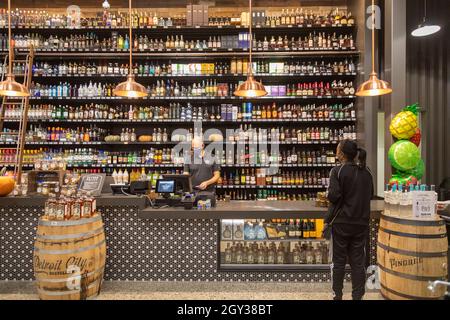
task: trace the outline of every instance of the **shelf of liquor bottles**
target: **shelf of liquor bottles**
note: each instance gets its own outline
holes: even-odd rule
[[[183,164],[142,164],[138,163],[126,164],[82,164],[73,164],[69,163],[65,166],[68,168],[183,168]],[[337,164],[279,164],[275,167],[284,168],[332,168]],[[257,164],[253,165],[247,164],[236,164],[232,165],[226,164],[221,164],[221,168],[268,168],[272,165],[267,165]],[[34,168],[34,163],[26,163],[22,165],[25,168]],[[15,165],[12,163],[6,163],[0,162],[0,166],[6,166],[11,167]]]
[[[311,200],[326,184],[324,177],[335,162],[334,150],[339,140],[346,138],[356,139],[356,110],[354,106],[358,58],[360,53],[354,45],[358,30],[350,13],[329,12],[317,14],[289,10],[289,13],[275,12],[263,19],[255,19],[253,43],[255,76],[262,79],[269,93],[267,97],[247,99],[232,96],[237,84],[245,79],[248,66],[249,37],[245,17],[215,17],[192,26],[185,20],[175,17],[135,16],[133,22],[134,38],[128,38],[126,14],[110,13],[89,17],[83,16],[80,28],[69,28],[65,19],[45,13],[32,15],[15,13],[13,20],[14,47],[19,55],[27,53],[30,43],[36,50],[30,101],[29,128],[26,139],[27,150],[35,148],[25,164],[30,168],[41,160],[64,159],[66,168],[83,172],[103,172],[128,181],[145,174],[151,176],[165,172],[182,172],[181,155],[170,155],[172,148],[184,140],[187,151],[190,146],[189,139],[172,136],[175,128],[187,129],[191,137],[198,123],[205,129],[217,128],[223,138],[211,140],[224,147],[242,147],[243,152],[231,160],[223,153],[221,180],[217,188],[220,201],[229,196],[234,200],[244,199]],[[149,96],[143,99],[125,99],[112,96],[112,90],[128,73],[130,67],[138,80],[148,88]],[[258,153],[259,161],[247,161],[261,143],[271,150],[280,147],[279,175],[256,181],[250,177],[262,179],[273,162],[262,159],[269,156]],[[8,135],[18,129],[18,108],[12,107],[6,109],[6,119],[0,145],[11,148],[16,142]],[[7,43],[0,12],[0,52],[6,53]],[[245,132],[255,131],[257,135],[228,138],[226,129]],[[15,162],[14,152],[2,153],[2,164]],[[24,65],[16,64],[12,70],[19,76],[24,73]],[[134,52],[134,66],[128,66],[129,48]],[[269,138],[268,132],[275,133],[276,139]]]
[[[245,30],[249,27],[240,25],[213,25],[181,26],[180,25],[174,26],[158,26],[153,25],[149,26],[132,27],[134,32],[138,32],[142,30],[149,30],[162,31],[165,33],[168,31],[173,31],[184,30],[188,31],[199,30],[207,31],[226,30],[226,31],[233,30]],[[76,32],[97,31],[127,31],[130,29],[126,26],[118,27],[87,26],[78,28],[70,28],[62,26],[14,26],[11,28],[15,31],[41,31],[45,30],[54,31],[66,31],[72,33]],[[298,32],[299,30],[313,30],[317,29],[319,30],[323,29],[324,30],[328,29],[333,30],[350,30],[356,27],[353,25],[329,25],[321,24],[323,25],[301,24],[290,24],[286,25],[281,25],[267,26],[257,25],[253,27],[255,31],[260,30],[266,31],[269,30],[282,30],[284,31],[294,29]],[[5,27],[0,27],[0,31],[8,29]]]
[[[152,57],[159,56],[162,58],[166,56],[171,57],[177,56],[177,54],[184,54],[180,57],[200,56],[204,55],[229,57],[236,56],[248,56],[248,49],[222,48],[200,49],[159,49],[137,50],[133,50],[133,57]],[[318,48],[300,48],[296,49],[282,48],[277,48],[270,50],[254,49],[253,55],[257,57],[281,56],[285,55],[298,56],[337,55],[352,56],[361,54],[355,47],[342,49],[338,48],[325,50]],[[90,58],[103,57],[102,54],[112,54],[118,57],[125,57],[129,56],[129,50],[121,49],[53,49],[35,48],[35,55],[39,58],[46,55],[58,54],[63,57],[81,53]],[[29,49],[22,49],[14,48],[18,54],[28,53]],[[0,49],[0,53],[7,54],[8,52],[7,48]]]
[[[33,79],[37,81],[52,80],[70,79],[72,81],[79,79],[81,81],[85,78],[100,80],[101,79],[121,78],[126,77],[126,74],[119,75],[113,74],[75,74],[73,75],[34,75]],[[137,74],[136,78],[142,79],[143,81],[148,80],[164,78],[182,78],[187,80],[191,79],[193,80],[198,77],[203,78],[245,78],[247,74],[209,74],[187,75],[159,74],[161,75],[145,75]],[[265,73],[254,73],[254,76],[262,78],[268,78],[275,77],[279,78],[284,77],[292,78],[297,77],[355,77],[357,73],[351,72],[346,73],[313,73],[309,74],[305,73],[281,73],[277,74]]]
[[[212,101],[216,100],[223,101],[232,101],[239,100],[243,101],[272,100],[335,100],[354,99],[357,97],[352,95],[346,96],[299,96],[270,96],[250,98],[243,99],[245,98],[235,96],[211,97],[204,96],[162,97],[149,97],[138,99],[132,99],[117,97],[100,96],[96,97],[30,97],[29,101],[52,101],[54,100],[63,101],[86,102],[84,101],[95,102],[99,102],[103,101],[112,102],[124,102],[136,104],[137,103],[148,100],[164,100],[168,101],[187,100]]]
[[[281,119],[255,119],[233,120],[211,120],[207,119],[197,120],[165,119],[160,119],[156,120],[150,119],[29,119],[27,123],[37,123],[41,122],[56,123],[128,123],[140,123],[149,124],[154,123],[158,124],[161,123],[184,123],[191,124],[199,121],[203,123],[219,124],[223,123],[227,124],[238,123],[236,124],[245,123],[276,123],[280,122],[285,123],[315,123],[326,122],[324,123],[336,122],[340,123],[347,122],[356,122],[356,119],[352,118],[344,119],[289,119],[283,118]],[[19,119],[6,119],[5,123],[19,123]]]
[[[118,146],[122,145],[125,146],[129,145],[148,146],[174,146],[179,144],[181,142],[174,142],[170,141],[166,142],[158,142],[160,141],[152,142],[115,142],[95,141],[85,142],[81,141],[77,142],[67,141],[35,141],[33,142],[25,142],[26,145],[33,146],[89,146],[100,146],[105,145]],[[316,141],[309,142],[276,142],[268,143],[269,147],[271,145],[337,145],[338,141],[328,141],[324,142]],[[220,144],[224,144],[239,145],[246,146],[253,145],[257,146],[259,143],[251,143],[225,142],[220,142]],[[17,145],[16,141],[0,141],[0,145]],[[191,145],[188,141],[186,145]],[[209,142],[205,142],[206,146]]]
[[[328,186],[324,185],[219,185],[215,188],[222,189],[262,189],[266,188],[275,189],[324,189]]]
[[[250,45],[249,40],[250,36],[246,30],[220,28],[206,29],[196,28],[188,31],[176,29],[146,30],[139,32],[130,41],[126,31],[84,30],[80,29],[47,31],[35,30],[23,33],[22,30],[16,29],[13,36],[16,50],[27,50],[32,45],[38,53],[72,52],[85,53],[127,53],[131,48],[137,55],[144,53],[155,54],[176,53],[232,53],[247,52]],[[325,51],[338,52],[355,51],[354,40],[356,33],[356,28],[324,29],[318,25],[317,29],[287,28],[255,28],[252,46],[255,52],[314,52]],[[6,35],[0,35],[0,49],[6,50],[7,46]]]
[[[133,53],[133,59],[138,60],[153,58],[161,60],[170,59],[168,60],[181,59],[186,60],[202,58],[203,59],[213,59],[235,57],[248,57],[248,50],[236,51],[230,49],[225,52],[212,51],[208,52],[204,50],[180,52],[162,52],[162,51],[142,53],[138,52]],[[341,51],[337,50],[331,51],[315,51],[311,50],[297,51],[279,51],[268,52],[270,51],[257,52],[253,52],[253,56],[262,59],[272,59],[276,58],[293,59],[317,57],[321,58],[344,57],[352,57],[356,59],[360,56],[361,51]],[[74,59],[84,59],[88,58],[93,60],[102,59],[111,59],[124,60],[129,58],[129,53],[123,52],[91,51],[78,50],[70,52],[60,52],[56,50],[45,52],[35,52],[36,59],[41,60],[54,60],[55,58]],[[29,52],[28,50],[14,50],[19,54],[25,54]],[[0,55],[7,55],[7,50],[0,50]]]

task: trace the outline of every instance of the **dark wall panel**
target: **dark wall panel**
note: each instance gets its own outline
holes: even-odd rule
[[[428,19],[432,22],[441,25],[441,31],[431,36],[420,38],[411,37],[410,33],[422,19],[424,12],[424,0],[407,0],[407,30],[408,34],[407,41],[407,95],[409,105],[417,101],[424,109],[421,115],[421,123],[423,131],[422,150],[423,156],[426,160],[426,183],[439,184],[444,177],[450,177],[450,76],[449,70],[450,62],[450,0],[428,0],[427,11]]]

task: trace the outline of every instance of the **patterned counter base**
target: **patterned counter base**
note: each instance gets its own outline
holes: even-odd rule
[[[139,208],[131,206],[113,207],[108,206],[99,208],[103,215],[107,245],[107,254],[105,280],[134,281],[218,281],[309,282],[330,282],[330,272],[303,271],[299,272],[223,272],[217,270],[217,262],[218,220],[142,220],[138,218]],[[33,280],[32,254],[38,217],[42,213],[43,207],[0,207],[0,280]],[[370,265],[376,265],[376,246],[378,226],[378,220],[372,219],[370,227]]]

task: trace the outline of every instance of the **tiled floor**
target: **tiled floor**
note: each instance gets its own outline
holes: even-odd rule
[[[96,298],[100,300],[157,300],[174,299],[185,300],[210,299],[225,300],[229,299],[244,300],[328,300],[332,299],[330,284],[286,283],[260,283],[256,282],[240,283],[206,282],[118,282],[106,281],[103,285],[101,294]],[[0,300],[33,300],[38,299],[33,282],[5,281],[0,281]],[[381,295],[377,292],[368,292],[365,297],[366,300],[378,300],[382,299]],[[345,292],[344,299],[351,299],[349,286],[347,284]]]

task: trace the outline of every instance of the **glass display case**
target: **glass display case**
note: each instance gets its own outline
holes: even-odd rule
[[[329,241],[321,238],[324,223],[323,219],[315,219],[305,218],[303,219],[245,219],[221,220],[220,225],[219,258],[219,270],[225,271],[230,270],[241,270],[245,271],[254,270],[284,270],[325,269],[329,268]]]

